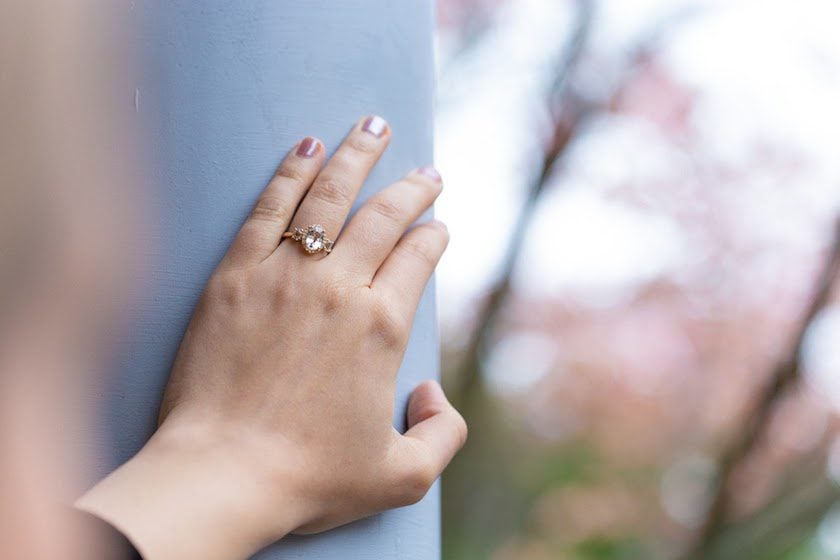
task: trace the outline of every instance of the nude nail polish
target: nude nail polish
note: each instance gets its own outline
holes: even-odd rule
[[[362,130],[376,136],[377,138],[382,137],[386,130],[387,124],[385,120],[378,116],[370,116],[363,122]]]
[[[419,169],[418,172],[436,181],[441,181],[442,179],[439,173],[434,167],[430,166],[424,166]]]
[[[296,155],[307,158],[314,156],[317,151],[320,144],[318,140],[311,137],[307,137],[303,140],[302,140],[296,151]]]

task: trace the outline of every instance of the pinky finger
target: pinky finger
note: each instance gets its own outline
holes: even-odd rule
[[[380,267],[373,279],[371,288],[382,293],[385,298],[395,304],[406,306],[401,310],[408,316],[413,316],[423,292],[449,241],[449,235],[445,225],[441,221],[434,220],[417,226],[406,233],[400,240]]]

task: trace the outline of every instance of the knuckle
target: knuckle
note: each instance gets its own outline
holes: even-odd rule
[[[380,149],[380,143],[368,134],[355,133],[346,139],[345,146],[354,152],[366,156],[375,155]]]
[[[419,239],[405,238],[398,244],[397,249],[404,252],[407,255],[418,260],[427,265],[434,267],[438,259],[433,249],[427,241]]]
[[[409,505],[417,503],[425,497],[435,480],[436,476],[433,466],[428,460],[414,461],[400,476],[398,498],[403,505]]]
[[[287,305],[294,305],[300,302],[301,296],[295,286],[293,279],[294,272],[287,267],[283,274],[279,274],[272,278],[268,288],[271,292],[271,301],[275,307],[279,307]]]
[[[466,443],[469,434],[469,430],[468,425],[462,415],[456,411],[455,413],[457,418],[456,423],[456,429],[458,437],[459,447],[463,447]]]
[[[369,202],[371,211],[383,218],[389,221],[396,222],[400,222],[404,213],[400,205],[391,198],[381,197],[376,197]]]
[[[302,170],[297,166],[287,162],[280,166],[276,171],[275,176],[282,179],[287,179],[297,183],[305,183],[306,181]]]
[[[347,289],[337,282],[333,282],[322,287],[319,292],[319,296],[324,310],[327,314],[333,313],[345,306],[350,299]]]
[[[319,181],[314,185],[310,194],[315,200],[338,206],[345,206],[351,204],[351,190],[344,182],[334,178],[326,178]]]
[[[406,343],[410,332],[410,326],[406,317],[397,311],[395,307],[382,302],[374,306],[371,316],[371,321],[370,330],[373,337],[389,347],[400,347]]]
[[[288,219],[288,211],[284,202],[281,198],[274,196],[263,196],[256,203],[251,213],[251,217],[258,220],[262,219],[274,221],[280,221]]]

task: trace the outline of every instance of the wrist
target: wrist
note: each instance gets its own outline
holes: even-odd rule
[[[191,558],[214,559],[245,558],[296,528],[302,513],[289,484],[261,475],[258,453],[221,434],[196,425],[170,423],[161,427],[138,454],[94,487],[77,502],[77,507],[103,518],[124,533],[148,560],[163,558]]]

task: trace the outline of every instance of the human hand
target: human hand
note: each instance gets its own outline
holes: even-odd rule
[[[405,231],[432,204],[442,189],[440,178],[432,168],[418,169],[369,199],[343,227],[361,185],[388,144],[390,131],[382,118],[370,117],[357,124],[324,167],[325,149],[319,141],[305,138],[286,157],[207,285],[182,342],[162,404],[159,429],[140,453],[81,498],[77,506],[105,518],[127,534],[147,558],[243,558],[286,534],[319,532],[389,508],[411,504],[421,499],[465,441],[467,426],[434,381],[421,384],[409,398],[408,430],[403,436],[392,427],[396,378],[420,297],[449,239],[445,226],[435,220]],[[331,253],[307,254],[295,239],[280,240],[284,231],[317,223],[331,236],[341,233]]]

